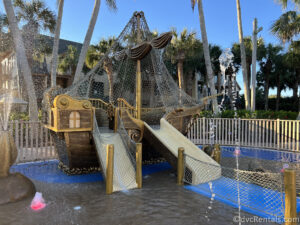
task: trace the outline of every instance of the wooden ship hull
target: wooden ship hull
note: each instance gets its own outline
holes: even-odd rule
[[[54,144],[58,154],[60,162],[69,169],[80,168],[78,169],[99,167],[99,161],[92,133],[94,125],[99,126],[94,119],[95,112],[101,111],[106,112],[114,123],[114,129],[116,133],[118,129],[117,117],[120,117],[127,132],[130,138],[136,142],[142,142],[147,155],[146,160],[157,158],[165,158],[174,167],[176,167],[176,158],[168,151],[166,147],[152,137],[151,133],[145,128],[143,120],[148,121],[145,116],[157,111],[161,114],[165,111],[161,109],[142,109],[142,120],[136,118],[135,108],[127,103],[125,99],[120,99],[117,107],[110,106],[102,101],[101,106],[97,106],[92,100],[76,100],[67,95],[58,95],[54,101],[53,106],[49,112],[49,118],[46,127],[50,129]],[[189,124],[193,117],[203,110],[203,105],[194,107],[177,109],[170,112],[165,116],[166,120],[179,131],[185,135]],[[96,105],[95,109],[92,105]],[[157,149],[156,153],[153,149]]]
[[[48,124],[45,126],[50,129],[54,144],[57,151],[60,162],[69,169],[73,169],[77,168],[80,169],[87,168],[85,169],[99,167],[98,159],[92,135],[94,110],[90,102],[85,100],[77,100],[65,95],[60,95],[55,98],[52,108],[49,113]]]

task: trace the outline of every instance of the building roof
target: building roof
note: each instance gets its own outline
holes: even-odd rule
[[[11,96],[7,94],[2,94],[4,95],[0,95],[0,104],[3,104],[4,102],[6,103],[10,102],[12,104],[27,104],[29,103],[21,99],[14,97]]]

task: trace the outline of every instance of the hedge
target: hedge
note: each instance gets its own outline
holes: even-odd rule
[[[237,110],[237,115],[239,118],[250,119],[275,119],[290,120],[294,120],[298,117],[298,112],[286,111],[272,111],[258,110],[254,112],[253,112],[246,110]],[[225,110],[220,113],[221,114],[215,115],[214,116],[212,111],[203,111],[200,113],[200,117],[204,117],[209,118],[213,117],[220,118],[234,118],[234,111],[232,110]]]

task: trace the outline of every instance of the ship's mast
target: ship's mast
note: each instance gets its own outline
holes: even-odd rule
[[[136,81],[136,117],[137,119],[141,119],[141,61],[139,60],[137,60]],[[140,21],[142,12],[138,12],[134,15],[137,17],[137,43],[138,45],[141,41],[141,32]]]

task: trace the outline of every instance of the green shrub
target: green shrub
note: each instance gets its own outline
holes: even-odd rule
[[[26,111],[26,113],[15,112],[11,112],[10,115],[9,119],[10,121],[19,120],[27,121],[31,120],[29,119],[29,115]],[[42,112],[43,111],[39,110],[39,114],[38,115],[40,121],[42,118]]]
[[[249,119],[275,119],[290,120],[294,120],[297,118],[298,114],[297,112],[285,111],[272,111],[258,110],[254,112],[253,112],[246,110],[237,110],[237,114],[238,118]],[[215,115],[210,111],[203,111],[200,113],[200,117],[204,117],[209,118],[213,117],[220,118],[218,117],[225,118],[234,118],[234,111],[232,110],[223,110],[219,115]]]

